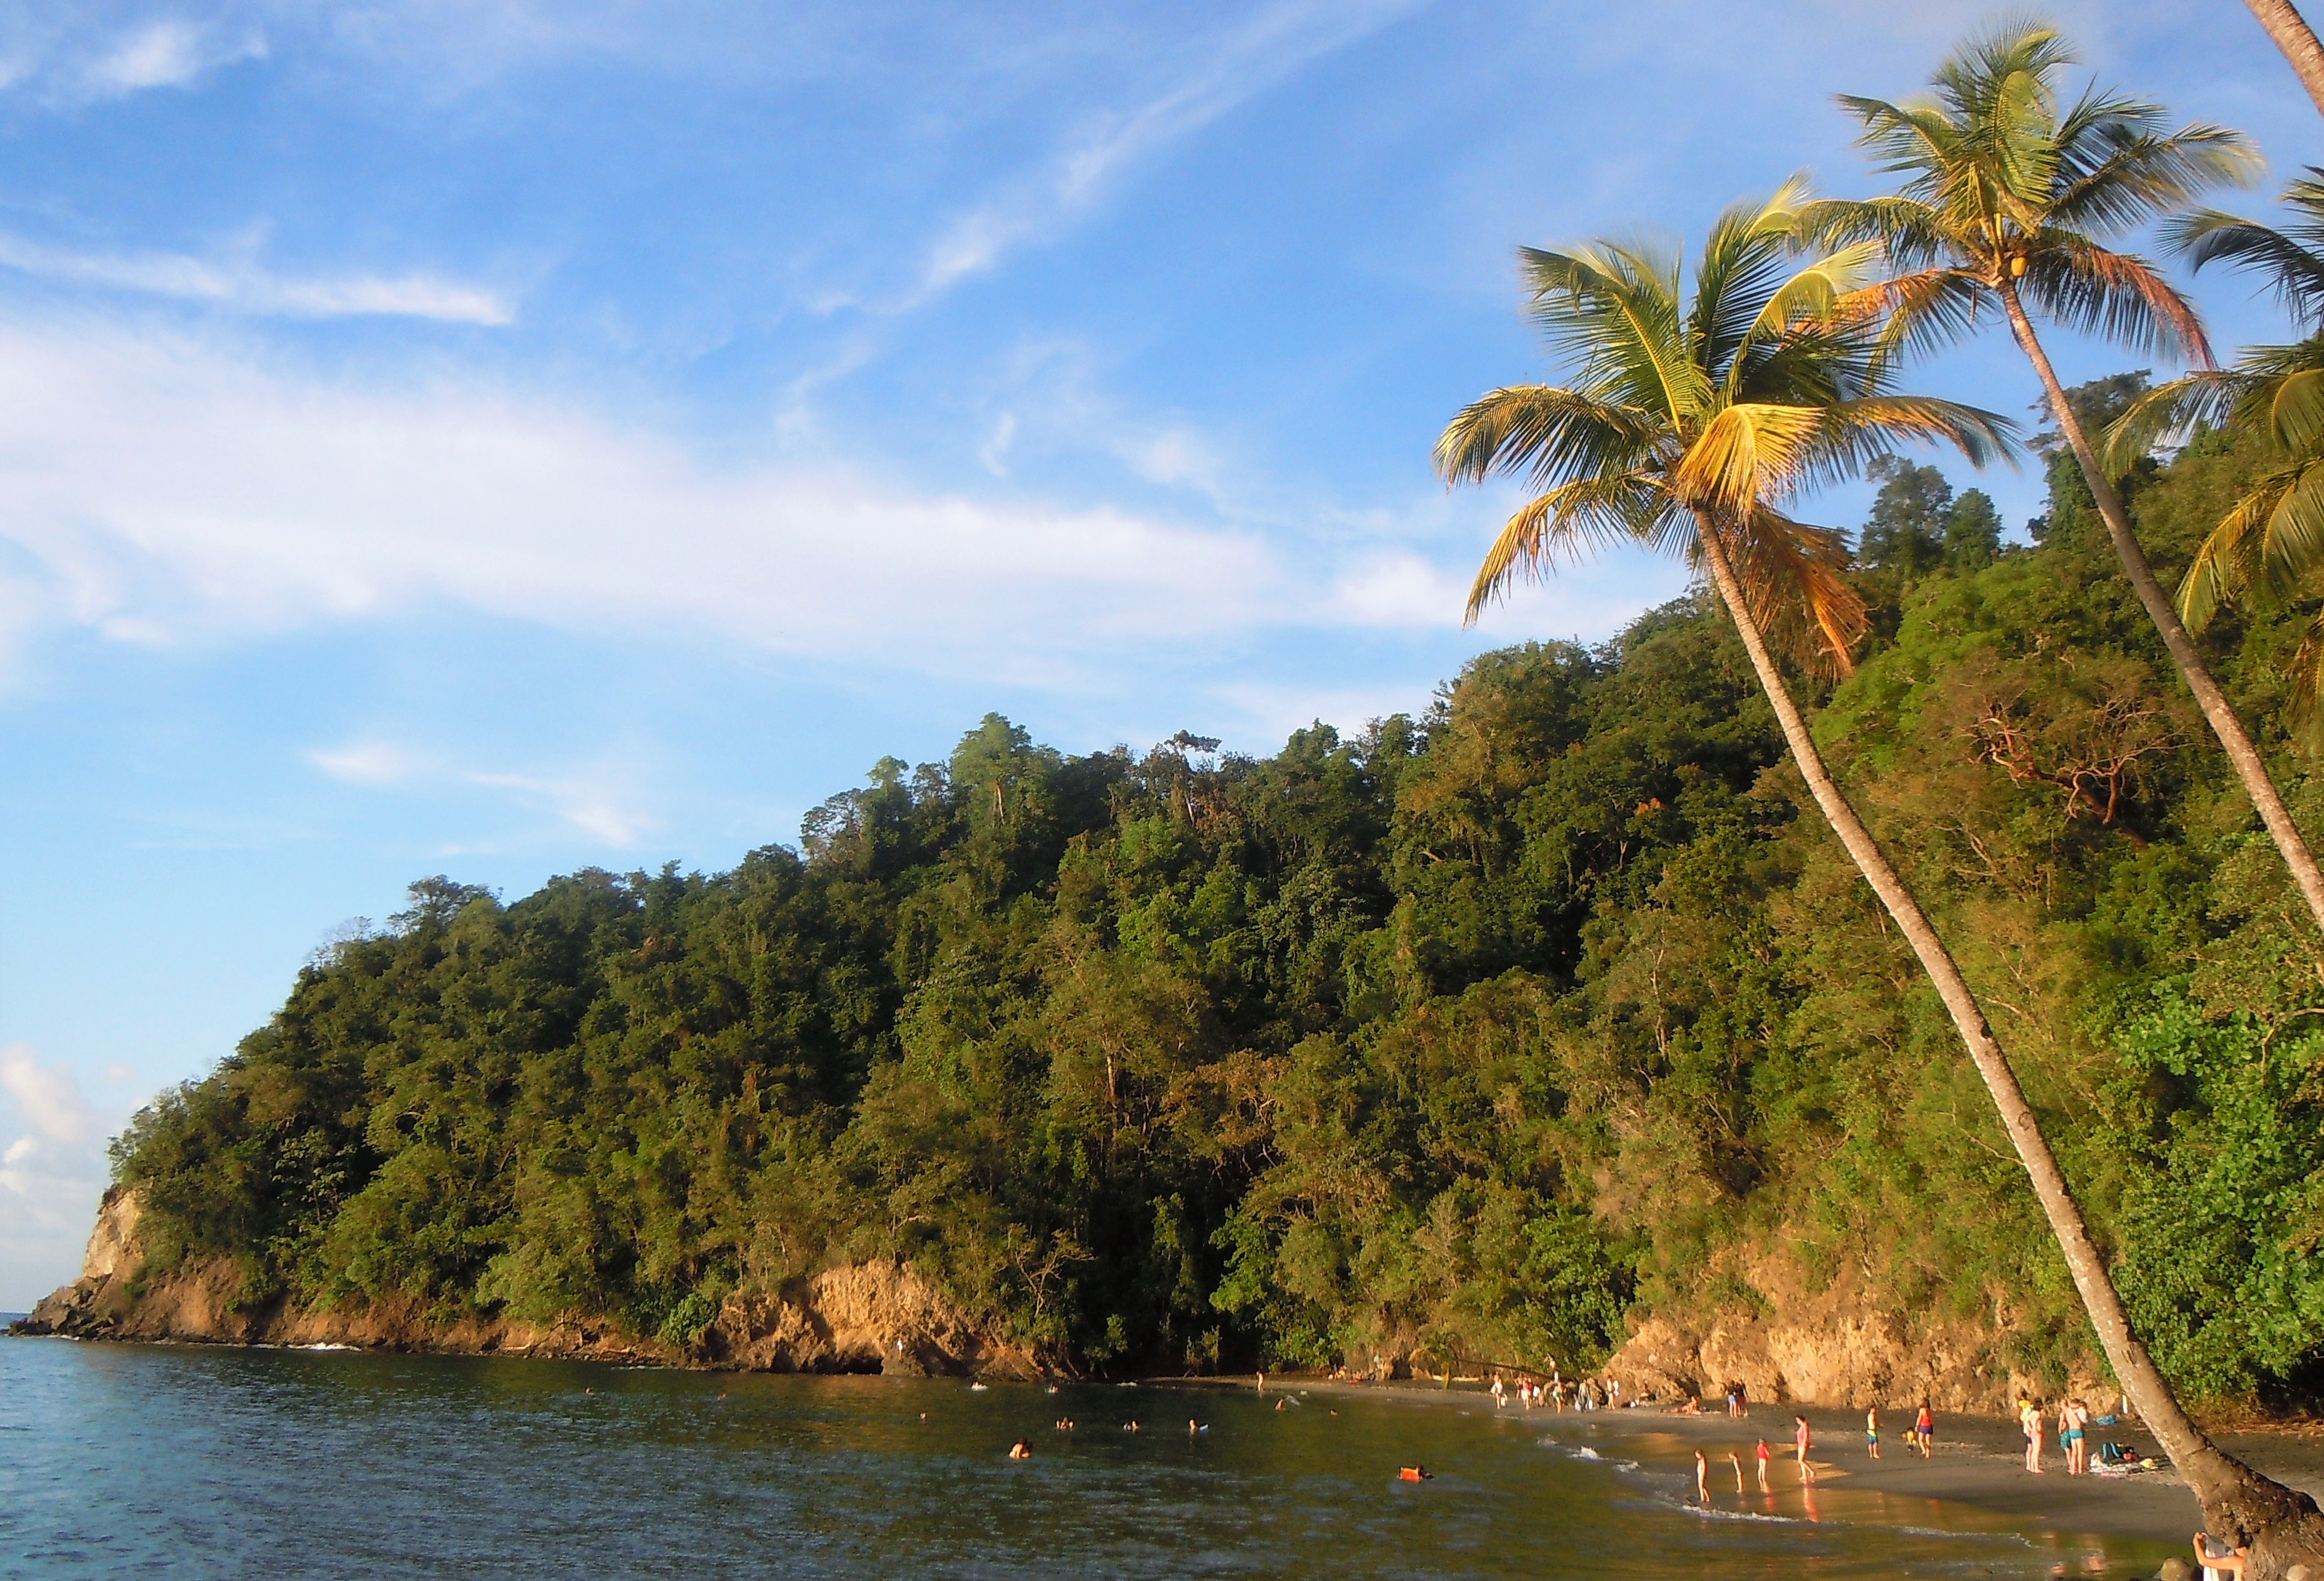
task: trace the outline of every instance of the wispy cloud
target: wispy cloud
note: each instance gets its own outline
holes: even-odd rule
[[[84,80],[98,93],[129,93],[150,88],[185,86],[210,70],[245,60],[263,59],[268,51],[264,36],[254,29],[237,32],[203,26],[179,18],[151,22],[117,35],[85,69]]]
[[[1095,208],[1122,170],[1169,144],[1183,140],[1312,62],[1373,32],[1411,8],[1416,0],[1277,0],[1224,38],[1197,71],[1133,109],[1090,124],[1043,169],[951,221],[927,250],[918,287],[900,306],[906,309],[922,305],[968,277],[989,271],[1012,248],[1049,238]]]
[[[54,6],[0,14],[0,89],[55,107],[84,105],[156,89],[188,87],[222,68],[269,56],[269,38],[255,23],[167,14],[120,15],[117,8]]]
[[[42,1064],[28,1046],[17,1044],[0,1048],[0,1306],[34,1299],[73,1272],[104,1186],[106,1172],[101,1147],[103,1124],[69,1064]]]
[[[165,338],[95,322],[35,329],[0,326],[0,645],[70,626],[149,646],[209,642],[450,606],[592,634],[647,630],[808,657],[899,663],[936,673],[1067,685],[1139,651],[1295,627],[1450,631],[1497,500],[1415,501],[1405,523],[1251,522],[1189,522],[1116,507],[1063,507],[997,483],[987,495],[919,490],[873,464],[713,465],[666,437],[503,391],[456,383],[380,391],[274,371],[207,338]],[[1598,632],[1615,625],[1630,572],[1611,565],[1526,598],[1526,629]],[[643,825],[532,766],[484,765],[479,770],[613,839]],[[386,748],[358,744],[317,758],[317,767],[349,781],[385,783],[434,769]],[[1144,457],[1153,477],[1182,473],[1201,449],[1191,437]]]
[[[0,265],[49,280],[208,303],[246,313],[304,317],[404,317],[494,326],[512,323],[513,312],[496,292],[427,275],[302,278],[278,274],[247,258],[207,259],[171,253],[101,253],[59,248],[0,231]]]
[[[97,1127],[97,1114],[81,1093],[74,1072],[66,1065],[42,1065],[27,1045],[16,1044],[0,1048],[0,1091],[7,1092],[38,1139],[62,1146],[77,1145],[94,1137]]]
[[[429,771],[435,765],[427,756],[390,743],[366,740],[335,749],[317,749],[307,754],[310,763],[331,778],[359,786],[388,786],[404,783]]]
[[[522,773],[456,767],[438,756],[384,740],[360,740],[339,747],[308,751],[307,761],[327,776],[345,783],[369,788],[473,786],[498,792],[523,807],[547,812],[562,823],[607,846],[627,850],[660,825],[659,818],[639,805],[640,798],[626,788],[627,771],[617,768],[602,772]]]

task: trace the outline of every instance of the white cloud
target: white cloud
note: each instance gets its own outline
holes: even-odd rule
[[[1452,632],[1494,497],[1436,495],[1351,523],[1307,516],[1245,527],[1231,501],[1213,502],[1213,524],[1194,524],[1107,506],[1066,508],[994,485],[987,495],[917,490],[888,470],[836,462],[715,467],[663,435],[475,385],[374,389],[274,370],[216,340],[146,334],[99,322],[33,329],[0,321],[0,651],[71,627],[146,646],[237,641],[322,624],[456,607],[593,635],[650,631],[768,651],[1037,685],[1075,685],[1140,652],[1302,627]],[[650,822],[585,768],[440,762],[390,742],[331,743],[310,759],[320,771],[358,785],[468,773],[612,841],[633,840]],[[1626,559],[1580,568],[1486,621],[1486,631],[1605,631],[1637,604],[1638,567]]]
[[[267,51],[263,35],[254,30],[236,33],[199,26],[182,20],[170,19],[143,23],[119,35],[85,69],[86,81],[99,95],[186,85],[209,70],[245,60],[263,58]]]
[[[308,754],[309,762],[330,777],[358,786],[383,786],[403,783],[421,775],[433,766],[426,756],[390,743],[365,740],[334,749],[314,750]]]
[[[0,1089],[7,1093],[35,1135],[42,1141],[68,1147],[80,1144],[95,1135],[98,1124],[96,1113],[81,1093],[74,1072],[65,1065],[42,1066],[27,1045],[16,1044],[0,1048]],[[18,1145],[32,1144],[29,1136]]]
[[[85,1098],[69,1065],[42,1065],[29,1047],[19,1044],[0,1048],[0,1091],[9,1102],[0,1105],[0,1308],[17,1309],[74,1276],[106,1179],[100,1118]]]
[[[924,493],[838,465],[716,473],[661,437],[464,388],[378,393],[278,376],[204,344],[98,329],[73,336],[0,326],[0,537],[22,553],[0,576],[0,613],[16,624],[81,624],[124,640],[165,643],[292,627],[445,602],[569,628],[672,627],[777,651],[864,654],[908,648],[938,662],[1185,632],[1196,609],[1220,626],[1255,619],[1273,574],[1268,551],[1248,536],[1172,526],[1108,509],[1072,510]],[[393,763],[357,756],[335,765],[342,776],[387,772]]]
[[[54,107],[79,106],[157,89],[190,87],[215,71],[243,61],[267,58],[268,36],[255,23],[215,15],[201,20],[156,13],[148,5],[53,5],[0,9],[0,88]]]
[[[513,310],[489,290],[426,275],[302,278],[280,276],[248,259],[206,259],[180,253],[157,253],[111,254],[60,249],[0,231],[0,264],[44,279],[208,303],[248,313],[302,317],[402,317],[493,326],[512,323]]]

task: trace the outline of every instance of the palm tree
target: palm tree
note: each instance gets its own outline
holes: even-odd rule
[[[2247,0],[2248,7],[2282,51],[2320,112],[2324,112],[2324,47],[2310,26],[2290,0]]]
[[[1594,547],[1630,543],[1680,555],[1709,573],[1818,807],[1930,976],[2029,1175],[2107,1356],[2130,1399],[2200,1492],[2217,1530],[2289,1539],[2314,1503],[2255,1475],[2215,1448],[2186,1417],[2134,1333],[2070,1189],[1980,1007],[1933,926],[1828,770],[1779,667],[1771,641],[1825,673],[1845,673],[1864,609],[1844,578],[1845,547],[1838,535],[1794,521],[1778,507],[1803,486],[1844,475],[1901,443],[1946,441],[1978,462],[2007,445],[2007,424],[1987,412],[1893,392],[1896,336],[1882,310],[1894,293],[1862,282],[1875,244],[1821,249],[1794,266],[1810,209],[1797,182],[1762,207],[1730,209],[1707,237],[1688,302],[1678,257],[1644,245],[1602,242],[1565,252],[1522,251],[1535,319],[1573,371],[1570,383],[1499,389],[1463,409],[1437,442],[1435,464],[1449,483],[1518,473],[1540,490],[1507,524],[1481,565],[1468,603],[1471,620],[1517,576]]]
[[[2184,355],[2200,369],[2212,365],[2208,344],[2192,307],[2142,259],[2102,246],[2098,238],[2185,207],[2204,186],[2248,179],[2257,157],[2240,133],[2200,123],[2169,132],[2160,106],[2092,88],[2064,106],[2054,84],[2071,55],[2054,30],[2010,22],[1960,46],[1933,76],[1934,97],[1904,105],[1844,96],[1883,171],[1906,177],[1901,191],[1883,198],[1818,204],[1803,218],[1803,233],[1827,245],[1877,241],[1887,253],[1886,347],[1895,353],[1963,336],[1996,307],[2043,383],[2052,418],[2082,471],[2128,578],[2259,811],[2313,917],[2324,928],[2324,878],[2263,762],[2157,580],[2034,329],[2031,311],[2073,330]],[[2254,1472],[2214,1446],[2187,1415],[2129,1327],[2116,1291],[2045,1149],[2039,1163],[2018,1144],[2102,1347],[2126,1393],[2197,1493],[2215,1532],[2254,1543],[2253,1576],[2275,1575],[2297,1561],[2324,1564],[2324,1521],[2313,1501]]]
[[[2124,473],[2165,436],[2219,425],[2258,438],[2269,449],[2269,465],[2206,538],[2178,590],[2178,610],[2190,630],[2202,630],[2222,605],[2245,599],[2267,607],[2314,590],[2324,567],[2324,170],[2312,169],[2283,193],[2295,218],[2282,231],[2217,211],[2198,211],[2172,226],[2170,244],[2198,268],[2220,260],[2251,269],[2267,278],[2307,336],[2297,344],[2250,348],[2231,369],[2194,372],[2146,393],[2107,431],[2103,458],[2113,474]],[[2313,741],[2324,734],[2324,611],[2312,618],[2293,661],[2293,720]]]
[[[1966,43],[1936,72],[1934,99],[1904,105],[1845,96],[1882,170],[1908,177],[1901,192],[1879,199],[1817,204],[1807,224],[1829,242],[1879,239],[1890,256],[1891,333],[1900,344],[1925,345],[1966,335],[1985,309],[1996,307],[2043,382],[2052,416],[2084,475],[2126,573],[2267,827],[2319,926],[2324,928],[2324,876],[2286,808],[2261,756],[2195,646],[2139,546],[2120,495],[2103,470],[2034,326],[2034,311],[2070,329],[2185,357],[2200,369],[2213,363],[2194,308],[2144,260],[2101,246],[2095,238],[2183,207],[2203,186],[2246,178],[2257,158],[2240,133],[2197,123],[2166,133],[2160,106],[2093,88],[2062,111],[2053,80],[2071,58],[2061,38],[2050,29],[2013,23]]]

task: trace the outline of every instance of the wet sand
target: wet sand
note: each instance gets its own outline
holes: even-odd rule
[[[1729,1419],[1721,1409],[1701,1416],[1673,1415],[1653,1407],[1583,1413],[1507,1406],[1495,1412],[1489,1396],[1471,1385],[1447,1391],[1424,1384],[1371,1385],[1285,1377],[1285,1391],[1364,1394],[1438,1402],[1524,1422],[1549,1437],[1618,1444],[1643,1462],[1680,1464],[1692,1475],[1692,1450],[1700,1448],[1711,1461],[1713,1502],[1733,1501],[1729,1451],[1739,1456],[1753,1496],[1756,1443],[1765,1436],[1775,1456],[1769,1484],[1778,1494],[1795,1494],[1800,1483],[1792,1451],[1793,1415],[1806,1415],[1812,1431],[1817,1486],[1837,1495],[1879,1494],[1901,1507],[1930,1499],[1997,1518],[1994,1524],[2057,1534],[2094,1534],[2180,1545],[2202,1524],[2196,1499],[2176,1471],[2169,1468],[2119,1477],[2067,1475],[2052,1426],[2038,1476],[2024,1469],[2024,1439],[2012,1420],[1939,1413],[1934,1456],[1927,1461],[1904,1448],[1910,1411],[1882,1412],[1882,1459],[1866,1455],[1862,1411],[1757,1404],[1745,1420]],[[2219,1432],[2218,1442],[2261,1471],[2324,1499],[2324,1440],[2294,1431]],[[2160,1453],[2152,1435],[2133,1420],[2092,1431],[2092,1446],[2109,1438],[2149,1454]]]

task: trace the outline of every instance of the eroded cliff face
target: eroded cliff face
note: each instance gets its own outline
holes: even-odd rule
[[[2041,1397],[2059,1393],[2055,1384],[2016,1374],[2001,1358],[2006,1330],[1984,1323],[1900,1316],[1882,1310],[1850,1282],[1830,1284],[1810,1279],[1785,1259],[1771,1258],[1751,1269],[1751,1283],[1767,1298],[1765,1313],[1711,1312],[1696,1322],[1668,1315],[1646,1318],[1602,1370],[1635,1398],[1650,1393],[1662,1400],[1698,1394],[1715,1405],[1729,1383],[1741,1382],[1752,1401],[1831,1406],[1911,1408],[1924,1400],[1941,1411],[2009,1415],[2021,1391]],[[2114,1398],[2092,1365],[2069,1378],[2067,1391],[2089,1400]]]
[[[323,1310],[278,1301],[255,1307],[241,1305],[242,1276],[230,1258],[148,1275],[138,1227],[143,1206],[134,1190],[108,1191],[90,1240],[80,1278],[42,1301],[14,1332],[86,1338],[301,1346],[328,1344],[442,1354],[497,1354],[743,1370],[1036,1376],[1039,1370],[1029,1352],[986,1336],[940,1289],[904,1264],[875,1262],[829,1269],[775,1291],[744,1291],[732,1297],[697,1342],[683,1348],[632,1336],[604,1319],[576,1317],[545,1325],[474,1314],[447,1319],[414,1301],[378,1301]]]

